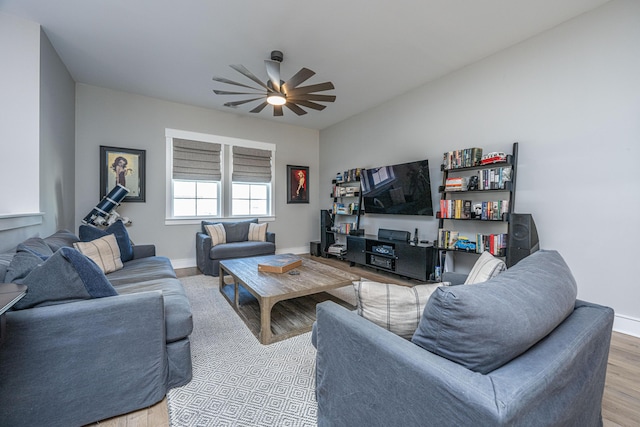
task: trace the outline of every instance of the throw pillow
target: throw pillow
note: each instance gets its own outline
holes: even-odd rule
[[[7,269],[4,279],[5,283],[20,283],[19,281],[28,275],[36,267],[44,261],[37,255],[30,251],[22,251],[16,253],[13,257]]]
[[[27,295],[14,305],[14,309],[25,309],[40,306],[50,305],[79,300],[117,295],[116,291],[96,265],[87,258],[74,249],[66,247],[60,249],[44,262],[37,266],[25,277],[17,281],[28,286]]]
[[[47,244],[44,239],[38,237],[34,237],[26,240],[19,244],[16,249],[17,252],[26,251],[30,252],[38,256],[44,260],[45,259],[53,254],[53,252]]]
[[[550,333],[573,312],[577,293],[576,281],[562,257],[555,251],[540,250],[520,261],[514,266],[486,283],[445,287],[439,288],[428,301],[412,341],[427,350],[460,364],[468,369],[484,374],[491,372],[523,353]]]
[[[482,254],[475,263],[464,284],[474,284],[488,281],[502,272],[506,270],[506,264],[500,259],[485,251]]]
[[[386,284],[365,280],[353,282],[357,304],[357,314],[390,331],[406,339],[411,339],[418,325],[425,306],[431,295],[439,286],[439,284],[416,285],[411,287],[392,284]]]
[[[216,224],[209,224],[205,225],[205,229],[207,233],[211,238],[212,242],[212,247],[221,244],[226,243],[226,232],[224,226],[220,222]]]
[[[133,248],[126,227],[122,221],[118,220],[104,230],[94,226],[84,224],[80,226],[79,233],[80,241],[87,242],[103,237],[109,234],[113,234],[115,236],[119,249],[122,262],[126,262],[133,259]]]
[[[74,248],[93,261],[100,268],[103,273],[109,273],[123,268],[123,264],[120,255],[120,253],[116,238],[112,233],[105,236],[89,242],[80,242],[74,243]]]
[[[53,234],[43,239],[46,243],[51,249],[54,253],[58,250],[63,247],[72,247],[74,243],[79,241],[79,237],[70,231],[63,229],[57,231]]]
[[[249,226],[248,241],[257,241],[266,242],[266,234],[268,223],[264,223],[260,224],[251,223]]]

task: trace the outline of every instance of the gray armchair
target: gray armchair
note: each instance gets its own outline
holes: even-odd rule
[[[601,409],[613,319],[613,309],[570,298],[576,283],[556,251],[539,251],[497,277],[481,284],[442,287],[431,296],[412,342],[404,339],[336,304],[327,301],[318,305],[314,340],[317,347],[316,374],[316,394],[318,405],[318,426],[583,426],[602,426]],[[436,339],[436,349],[428,350],[430,344],[416,338],[420,330]],[[481,368],[467,366],[487,357],[501,360],[494,369],[492,359]],[[509,344],[514,336],[525,340],[525,349]],[[549,317],[560,319],[556,326],[549,326]],[[563,309],[556,309],[558,300],[562,300]],[[556,293],[558,287],[567,290]]]
[[[226,222],[222,223],[225,229],[226,235],[226,243],[220,244],[213,246],[211,237],[206,233],[205,226],[209,224],[217,224],[214,222],[202,221],[201,226],[201,230],[196,233],[196,256],[197,266],[203,274],[217,277],[219,274],[219,260],[238,258],[267,255],[275,254],[275,233],[266,231],[266,241],[248,241],[249,223],[258,223],[257,218],[252,220],[233,222]]]

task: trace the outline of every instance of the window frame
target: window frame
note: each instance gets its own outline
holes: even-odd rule
[[[258,218],[262,221],[271,221],[275,219],[275,180],[276,144],[188,131],[166,128],[165,132],[166,144],[166,192],[165,225],[199,224],[203,220],[236,220],[248,218]],[[221,172],[222,176],[219,187],[219,216],[201,216],[177,217],[173,216],[173,138],[184,139],[221,144]],[[264,215],[232,215],[232,181],[233,163],[232,146],[240,146],[248,148],[253,148],[271,151],[271,180],[267,187],[267,205],[268,213]]]

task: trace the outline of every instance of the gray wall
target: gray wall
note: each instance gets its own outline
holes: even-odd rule
[[[640,49],[640,1],[615,1],[376,108],[320,132],[321,195],[330,191],[330,181],[337,171],[353,167],[377,166],[402,161],[429,158],[434,200],[438,199],[437,186],[441,176],[439,168],[443,152],[477,145],[487,151],[510,150],[513,141],[521,142],[515,211],[533,213],[544,249],[556,249],[563,255],[577,279],[580,298],[611,306],[617,313],[616,328],[640,335],[640,290],[630,269],[636,262],[635,242],[640,241],[640,227],[635,216],[640,209],[637,164],[640,157]],[[409,230],[419,227],[421,237],[434,239],[437,232],[437,220],[412,217],[406,219],[365,216],[363,222],[366,232],[375,234],[378,227]]]
[[[12,248],[26,238],[39,235],[46,236],[61,228],[74,229],[73,211],[75,203],[74,189],[75,171],[75,122],[75,83],[46,36],[37,24],[24,21],[21,25],[32,30],[26,34],[22,29],[9,34],[10,45],[18,48],[17,52],[2,50],[5,61],[0,69],[0,79],[21,88],[18,95],[9,95],[0,102],[1,115],[8,120],[8,127],[15,126],[18,131],[18,137],[7,135],[7,126],[3,127],[3,137],[0,143],[0,152],[6,164],[18,169],[3,178],[2,197],[12,203],[13,208],[20,209],[13,213],[25,212],[19,206],[32,206],[28,212],[43,212],[42,224],[0,231],[0,251]],[[28,191],[22,180],[26,177],[38,177],[38,191]],[[31,65],[25,69],[24,60],[13,62],[14,54],[27,59]],[[25,105],[22,95],[32,93],[38,94]],[[15,18],[0,14],[0,21],[5,23]],[[11,194],[10,189],[20,189],[19,194]],[[36,75],[35,79],[31,78],[25,79],[19,76]],[[17,73],[11,66],[17,64],[20,68]],[[35,196],[35,202],[29,200]]]
[[[281,124],[256,118],[200,108],[97,87],[79,84],[77,88],[76,121],[76,200],[75,221],[77,225],[99,200],[99,145],[146,150],[146,203],[125,203],[117,210],[121,215],[129,217],[134,222],[128,231],[134,243],[156,243],[158,254],[171,258],[176,267],[195,266],[195,233],[200,225],[165,225],[166,185],[166,153],[165,130],[167,128],[267,142],[276,144],[275,185],[276,220],[269,223],[268,230],[276,233],[277,252],[309,252],[309,242],[317,233],[319,221],[319,199],[318,180],[319,162],[318,131]],[[310,204],[286,204],[286,164],[310,166],[309,192]]]
[[[41,230],[42,235],[46,236],[60,229],[74,230],[75,180],[75,83],[44,32],[41,32],[40,114],[40,209],[45,213]]]

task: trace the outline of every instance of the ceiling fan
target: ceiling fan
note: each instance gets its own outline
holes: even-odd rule
[[[264,60],[268,79],[265,83],[242,65],[229,65],[234,69],[261,87],[257,88],[221,77],[213,77],[214,81],[238,86],[250,89],[256,92],[241,92],[218,90],[213,91],[218,95],[257,95],[257,97],[236,101],[226,102],[224,106],[233,107],[255,101],[263,101],[249,112],[253,113],[259,113],[269,104],[273,106],[273,116],[283,116],[283,105],[298,115],[303,115],[307,113],[301,106],[317,110],[322,110],[327,107],[317,102],[334,102],[337,96],[329,95],[313,93],[335,89],[334,85],[330,82],[302,86],[298,86],[316,73],[307,68],[302,68],[286,82],[280,79],[280,64],[284,58],[281,51],[273,50],[271,54],[271,60]]]

